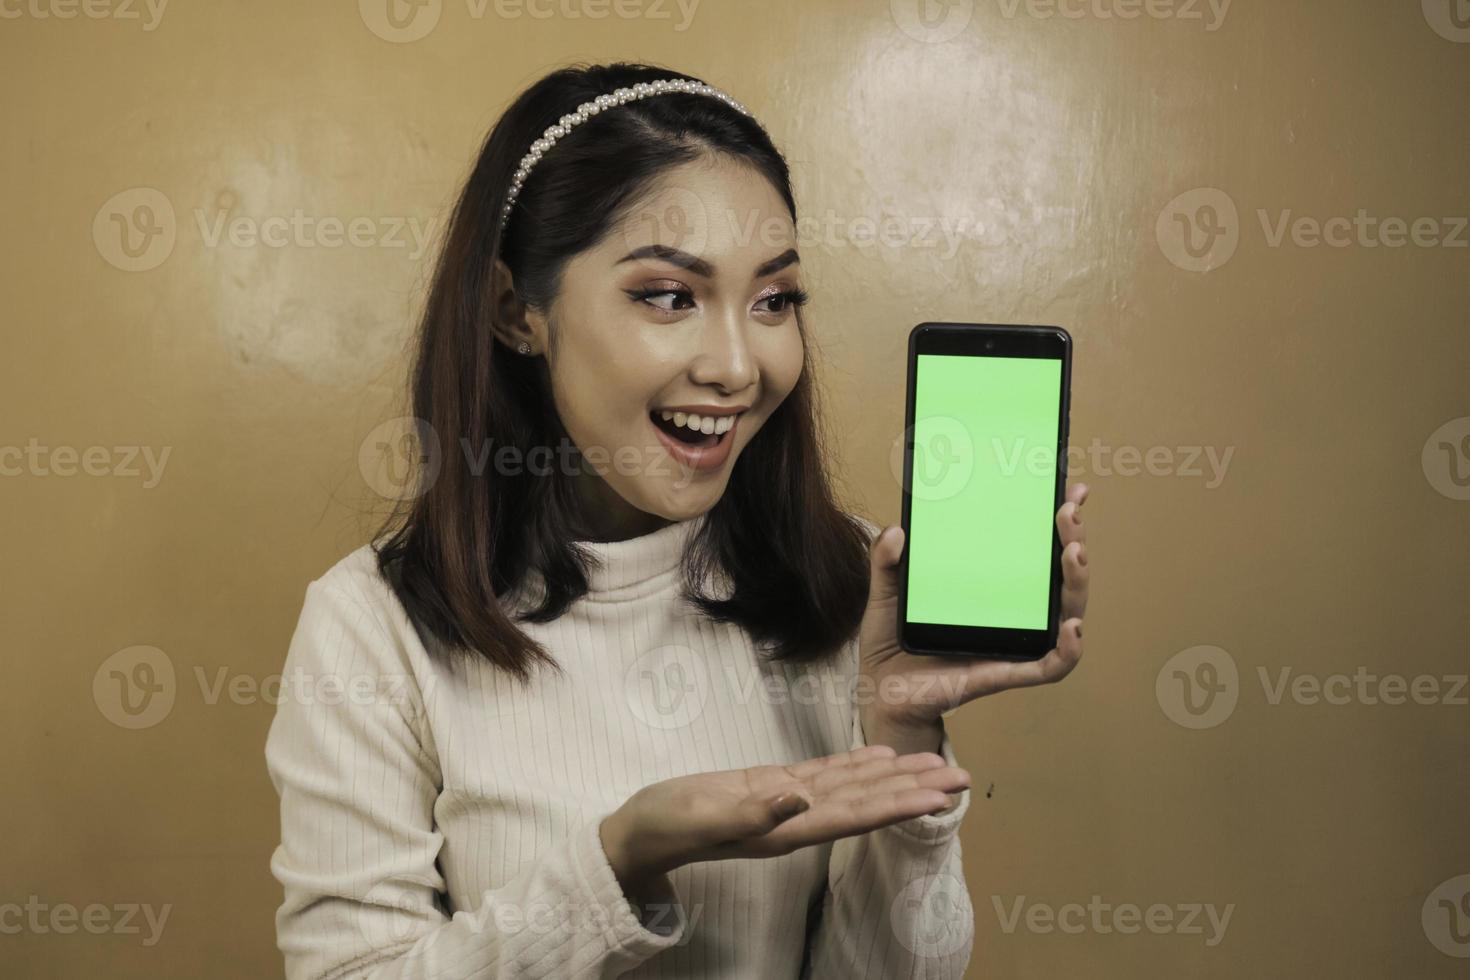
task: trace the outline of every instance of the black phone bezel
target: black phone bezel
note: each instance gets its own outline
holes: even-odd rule
[[[899,643],[909,653],[949,657],[998,659],[1026,661],[1039,659],[1055,647],[1058,633],[1062,579],[1060,537],[1053,522],[1053,557],[1047,629],[1038,630],[911,623],[907,621],[908,574],[916,374],[918,354],[1061,358],[1062,368],[1054,513],[1064,502],[1067,477],[1067,450],[1069,437],[1072,337],[1064,328],[1053,326],[940,322],[932,321],[918,324],[910,331],[907,358],[901,524],[906,538],[898,569],[899,599],[896,610]]]

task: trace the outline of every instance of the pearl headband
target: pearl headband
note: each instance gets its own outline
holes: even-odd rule
[[[541,138],[532,143],[530,151],[522,158],[515,173],[500,219],[500,233],[504,232],[514,205],[530,170],[553,145],[576,125],[606,109],[657,94],[678,93],[705,95],[716,98],[745,115],[750,116],[749,112],[743,105],[726,94],[702,82],[679,79],[665,79],[621,88],[582,104],[544,131]]]

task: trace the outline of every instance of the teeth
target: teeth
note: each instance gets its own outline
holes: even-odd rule
[[[707,435],[712,434],[722,434],[729,430],[738,416],[702,416],[680,412],[665,411],[660,412],[661,418],[666,421],[671,421],[677,426],[689,428]]]

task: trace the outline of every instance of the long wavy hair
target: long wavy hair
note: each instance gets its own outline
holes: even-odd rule
[[[548,150],[524,183],[502,239],[498,221],[520,159],[543,130],[585,101],[634,83],[693,76],[641,63],[565,67],[546,76],[521,93],[492,128],[455,205],[432,278],[411,368],[412,416],[443,445],[516,447],[521,456],[566,439],[540,359],[520,357],[495,339],[492,271],[498,258],[510,268],[519,298],[534,310],[549,311],[567,261],[601,240],[665,171],[706,155],[721,155],[751,165],[778,190],[796,221],[787,163],[759,124],[717,98],[668,92],[590,116]],[[544,475],[471,466],[465,453],[438,453],[437,473],[395,506],[374,540],[377,562],[422,638],[437,638],[444,655],[480,656],[524,681],[536,663],[560,671],[552,655],[516,623],[553,621],[588,590],[588,555],[571,546],[585,525],[571,475],[551,466]],[[822,429],[807,355],[798,382],[735,463],[729,483],[681,558],[682,595],[715,621],[737,623],[773,659],[810,663],[835,654],[859,628],[868,592],[867,532],[836,504],[819,434]],[[501,600],[524,583],[533,568],[545,585],[538,605],[515,611]],[[696,587],[713,568],[723,572],[732,587],[727,597],[709,596]],[[798,307],[797,322],[805,354],[811,349]]]

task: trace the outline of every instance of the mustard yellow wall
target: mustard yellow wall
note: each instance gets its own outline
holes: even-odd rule
[[[802,247],[839,455],[855,507],[886,523],[900,512],[888,449],[901,428],[905,335],[923,319],[1063,324],[1077,338],[1072,438],[1086,480],[1094,585],[1084,665],[1063,685],[970,704],[949,722],[978,790],[963,836],[978,933],[971,977],[1461,977],[1470,947],[1468,755],[1466,550],[1470,543],[1470,230],[1470,11],[1464,1],[876,0],[793,3],[674,0],[427,0],[390,20],[384,2],[0,0],[0,187],[4,682],[0,779],[0,975],[19,977],[265,977],[281,973],[271,920],[281,894],[267,867],[279,823],[262,755],[273,687],[307,582],[366,538],[381,501],[358,456],[399,409],[404,357],[439,222],[487,129],[512,94],[550,68],[574,60],[648,59],[704,77],[753,107],[789,156],[809,228]],[[119,677],[158,689],[152,701],[121,701]],[[1231,915],[1223,933],[1191,905]]]

